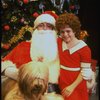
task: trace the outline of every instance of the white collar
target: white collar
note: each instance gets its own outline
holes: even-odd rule
[[[70,53],[71,54],[75,52],[83,47],[87,45],[84,41],[80,40],[80,42],[76,45],[73,47],[69,49]],[[68,48],[65,42],[63,40],[62,45],[62,47],[63,51],[67,49],[68,49]]]

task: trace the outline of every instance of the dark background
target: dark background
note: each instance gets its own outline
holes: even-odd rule
[[[86,43],[87,41],[87,43],[91,49],[92,53],[92,58],[98,61],[98,65],[100,66],[100,55],[99,51],[100,53],[99,37],[100,31],[99,33],[100,27],[100,23],[99,25],[100,21],[99,9],[100,3],[99,5],[98,0],[79,0],[80,5],[79,16],[80,19],[82,24],[83,29],[87,30],[87,31],[89,35],[89,38],[88,36]]]
[[[91,48],[92,54],[92,58],[98,61],[97,66],[98,64],[99,70],[100,68],[100,34],[99,36],[100,32],[100,16],[99,12],[100,6],[99,0],[79,0],[80,5],[79,16],[80,19],[82,24],[82,27],[88,31],[89,35],[89,38],[88,36],[86,43],[87,41],[88,46]],[[96,79],[97,83],[97,92],[96,92],[97,94],[93,96],[92,95],[90,100],[95,100],[93,99],[99,100],[99,91],[100,83],[100,79],[99,75],[100,73],[98,70],[98,74]]]

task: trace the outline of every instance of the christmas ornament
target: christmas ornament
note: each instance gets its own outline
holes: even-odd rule
[[[69,0],[68,2],[69,8],[69,12],[76,14],[78,14],[78,11],[80,7],[78,1],[79,0]]]
[[[23,5],[23,1],[19,0],[18,1],[19,5],[22,6]]]
[[[23,3],[26,4],[30,1],[28,0],[23,0]]]
[[[13,28],[15,31],[16,27],[16,26],[14,26]]]
[[[8,4],[6,3],[2,0],[1,0],[2,6],[4,9],[8,7]]]
[[[39,16],[39,15],[36,11],[34,14],[33,12],[33,17],[35,17],[35,18]]]
[[[30,24],[26,21],[24,21],[24,24],[26,25]]]
[[[10,26],[9,25],[5,25],[4,28],[4,30],[8,31],[10,28]]]
[[[10,48],[9,44],[2,44],[2,48],[6,49],[6,50]]]
[[[41,11],[44,12],[44,7],[45,7],[42,2],[39,4],[39,9],[43,10]]]
[[[25,19],[23,18],[21,18],[20,21],[22,23],[24,23]]]
[[[86,40],[86,38],[90,35],[86,32],[88,31],[83,30],[80,32],[80,36],[79,34],[78,39],[82,40]]]
[[[16,16],[12,16],[11,21],[12,22],[16,22],[17,21],[17,17]]]
[[[63,6],[65,0],[51,0],[51,1],[55,8],[56,8],[61,12],[62,12]]]
[[[74,10],[75,8],[75,6],[73,5],[69,7],[71,9],[69,10]]]

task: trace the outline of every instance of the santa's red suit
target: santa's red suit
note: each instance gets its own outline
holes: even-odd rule
[[[33,33],[32,39],[31,42],[22,42],[11,51],[7,56],[2,59],[3,60],[2,65],[2,71],[8,67],[15,67],[19,68],[21,65],[29,62],[33,60],[38,61],[41,57],[42,59],[42,61],[48,65],[49,71],[49,83],[57,84],[58,83],[59,71],[60,67],[59,64],[59,60],[57,46],[55,31],[51,30],[53,31],[48,30],[42,31],[35,30]]]
[[[23,64],[27,63],[31,61],[30,54],[30,44],[32,43],[28,42],[24,42],[26,41],[22,42],[11,51],[8,55],[3,58],[3,61],[6,61],[4,62],[9,61],[13,63],[9,66],[12,66],[12,64],[15,64],[18,69],[22,64]],[[4,66],[6,67],[8,65]],[[4,68],[4,69],[5,69],[5,68]]]

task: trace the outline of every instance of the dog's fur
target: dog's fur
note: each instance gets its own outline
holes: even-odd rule
[[[49,74],[48,68],[46,64],[42,62],[29,62],[29,63],[22,65],[19,70],[18,82],[16,82],[16,81],[9,78],[7,80],[2,83],[2,100],[40,100],[42,99],[42,95],[46,92],[48,82],[48,78]]]

